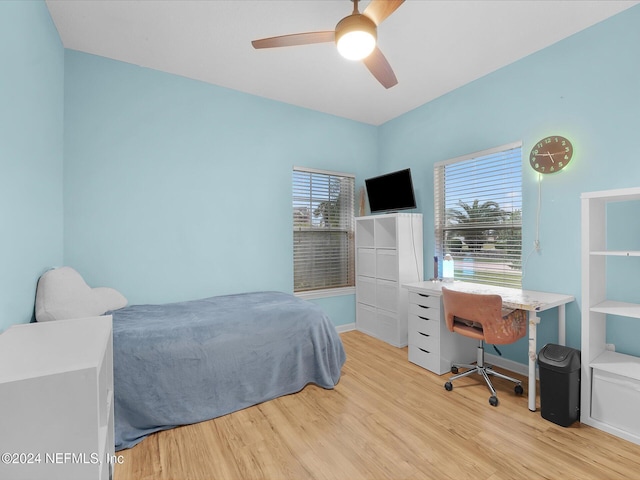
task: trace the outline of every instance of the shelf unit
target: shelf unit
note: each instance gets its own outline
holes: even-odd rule
[[[423,233],[422,214],[401,213],[356,217],[356,329],[399,347],[407,346],[407,290],[400,287],[404,283],[421,281],[423,277]]]
[[[640,416],[636,408],[640,398],[640,358],[606,349],[606,324],[612,316],[640,319],[640,304],[608,299],[607,282],[607,262],[616,257],[627,257],[632,261],[631,257],[640,257],[640,251],[615,248],[607,248],[612,239],[607,237],[608,225],[608,207],[615,202],[640,201],[640,188],[623,189],[585,193],[581,194],[582,248],[582,329],[581,422],[595,427],[640,445]],[[614,239],[619,243],[621,235]]]
[[[0,441],[0,452],[25,455],[7,463],[0,463],[0,478],[23,479],[106,480],[112,478],[114,451],[114,418],[112,316],[87,318],[15,325],[0,335]]]

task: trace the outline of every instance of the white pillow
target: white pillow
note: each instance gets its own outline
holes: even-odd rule
[[[47,321],[78,318],[102,315],[108,311],[126,307],[127,299],[119,292],[112,288],[104,287],[92,288],[88,286],[80,274],[71,267],[60,267],[45,272],[38,281],[35,306],[36,321]]]

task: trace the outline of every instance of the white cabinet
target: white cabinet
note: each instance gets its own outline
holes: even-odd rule
[[[407,346],[407,291],[401,288],[402,283],[422,281],[423,275],[423,230],[421,214],[397,213],[360,217],[356,218],[356,329],[399,347]]]
[[[640,265],[640,250],[631,242],[637,242],[635,234],[627,235],[640,225],[637,215],[626,216],[624,224],[619,225],[616,233],[612,235],[610,209],[619,206],[619,202],[635,202],[640,206],[640,188],[585,193],[581,195],[582,223],[582,248],[581,259],[582,267],[581,416],[581,422],[603,430],[636,443],[640,444],[640,415],[637,411],[637,405],[640,400],[640,358],[606,350],[607,322],[614,322],[621,317],[640,320],[640,303],[618,301],[618,293],[608,285],[618,269],[626,270],[630,268],[636,271]],[[633,247],[626,251],[625,246]]]
[[[451,372],[452,363],[473,363],[476,359],[477,341],[449,331],[443,316],[443,310],[441,305],[442,287],[442,282],[420,282],[422,283],[404,286],[409,290],[408,307],[408,360],[439,375]]]
[[[112,316],[88,318],[11,326],[0,337],[0,452],[4,455],[0,464],[0,479],[103,480],[111,478],[114,444],[112,337]]]

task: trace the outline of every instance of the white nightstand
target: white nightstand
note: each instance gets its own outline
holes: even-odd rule
[[[26,479],[69,480],[110,479],[113,465],[108,460],[114,458],[112,331],[112,316],[88,318],[12,326],[0,336],[0,452],[0,478],[16,480]]]

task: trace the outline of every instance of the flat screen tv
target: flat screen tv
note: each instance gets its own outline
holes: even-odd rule
[[[412,181],[411,172],[409,168],[406,169],[367,179],[365,179],[365,182],[371,213],[395,211],[400,210],[416,208],[416,204]]]

